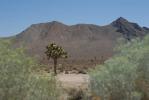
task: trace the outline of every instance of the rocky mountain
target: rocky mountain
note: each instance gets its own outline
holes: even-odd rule
[[[129,22],[125,19],[121,17],[120,18],[113,22],[111,25],[117,28],[117,32],[119,32],[123,34],[124,38],[128,39],[129,40],[134,37],[140,37],[145,35],[146,33],[147,30],[148,32],[148,28],[144,28],[140,27],[137,23],[133,23]]]
[[[149,33],[149,28],[145,27],[141,27],[137,24],[131,22],[121,17],[114,21],[110,24],[105,26],[101,26],[90,24],[88,24],[66,25],[62,23],[55,21],[46,23],[34,24],[29,27],[25,30],[19,34],[15,36],[14,41],[14,45],[17,46],[23,45],[26,47],[29,54],[34,56],[38,58],[42,63],[46,59],[44,54],[45,50],[45,46],[50,42],[54,42],[63,47],[68,52],[69,56],[68,60],[86,60],[88,63],[88,60],[96,58],[97,59],[103,58],[106,59],[111,56],[112,56],[113,52],[113,47],[114,47],[116,43],[118,38],[124,38],[128,40],[131,40],[132,38],[139,37],[143,37],[148,31]]]

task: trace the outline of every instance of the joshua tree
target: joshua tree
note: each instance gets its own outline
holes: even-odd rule
[[[59,46],[54,43],[50,43],[46,48],[46,50],[45,54],[47,55],[49,61],[51,57],[52,58],[54,62],[54,73],[56,76],[57,72],[56,70],[57,66],[57,59],[62,58],[67,58],[67,52],[63,51],[65,50],[60,46]]]

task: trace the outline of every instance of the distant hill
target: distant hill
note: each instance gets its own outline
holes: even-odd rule
[[[40,61],[44,61],[46,59],[44,54],[45,50],[45,46],[50,42],[54,42],[64,47],[64,49],[68,52],[69,56],[69,59],[76,60],[84,60],[95,59],[93,58],[99,59],[102,57],[107,58],[113,55],[113,48],[116,44],[117,39],[120,38],[124,38],[128,40],[131,40],[132,38],[139,37],[143,37],[148,31],[149,33],[149,28],[145,27],[140,27],[138,24],[130,22],[122,17],[119,18],[108,25],[104,26],[100,26],[91,24],[80,24],[68,26],[60,22],[55,21],[46,23],[34,24],[29,27],[25,30],[19,34],[15,36],[14,40],[14,44],[15,46],[19,46],[23,44],[26,47],[29,54],[37,57]]]

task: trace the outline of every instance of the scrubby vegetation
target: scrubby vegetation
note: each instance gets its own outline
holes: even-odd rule
[[[37,74],[36,70],[38,67],[39,66],[36,61],[35,61],[30,57],[29,57],[24,54],[24,50],[22,48],[14,49],[11,45],[9,40],[0,40],[0,100],[58,100],[58,97],[59,93],[57,88],[56,87],[56,82],[54,77],[48,74],[40,73],[39,71]]]
[[[89,76],[90,74],[90,84],[89,86],[90,90],[89,96],[86,96],[87,93],[84,93],[84,91],[77,91],[73,90],[69,92],[69,100],[90,100],[92,97],[97,99],[106,100],[149,100],[149,36],[147,36],[143,39],[134,39],[128,42],[124,40],[119,41],[119,45],[114,49],[117,54],[110,59],[104,62],[103,65],[100,65],[90,71]],[[59,100],[60,90],[58,89],[55,77],[48,73],[37,70],[39,67],[38,63],[32,58],[24,54],[24,49],[20,48],[14,49],[11,45],[10,40],[0,40],[0,100]],[[47,56],[52,59],[56,60],[60,57],[67,55],[62,48],[54,44],[50,44],[47,48]],[[55,68],[55,75],[56,73],[56,66]],[[55,51],[51,50],[52,47]]]
[[[126,43],[126,41],[125,40],[121,40],[121,42],[116,49],[117,54],[113,57],[105,62],[103,65],[97,66],[97,68],[96,69],[91,71],[90,74],[90,87],[92,94],[101,98],[101,100],[149,100],[149,36],[146,36],[143,40],[139,39],[135,39]]]

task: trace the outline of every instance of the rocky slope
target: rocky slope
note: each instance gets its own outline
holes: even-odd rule
[[[34,24],[29,27],[25,30],[19,34],[15,36],[14,41],[14,46],[19,46],[23,44],[26,47],[29,54],[34,56],[38,58],[41,62],[46,62],[46,57],[44,54],[45,50],[45,46],[50,42],[54,42],[64,47],[64,49],[68,52],[69,56],[68,60],[74,61],[80,61],[80,63],[86,62],[87,64],[92,59],[100,60],[100,58],[102,58],[106,59],[112,55],[113,53],[113,48],[115,45],[118,38],[124,38],[128,40],[131,40],[132,38],[139,37],[143,37],[148,31],[149,33],[149,28],[145,27],[141,27],[137,24],[131,22],[121,17],[119,18],[108,25],[104,26],[100,26],[91,24],[83,24],[71,25],[71,26],[55,21],[46,23]]]

